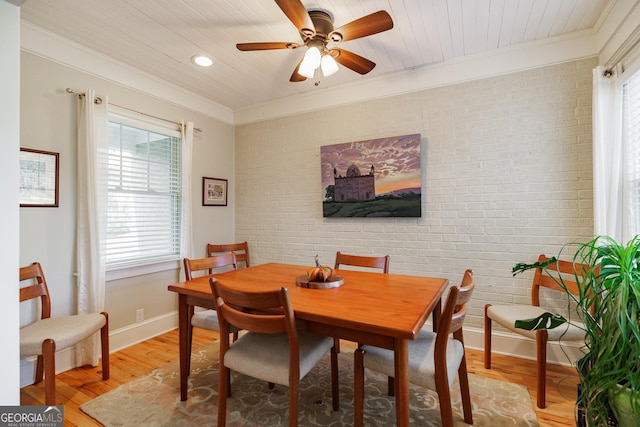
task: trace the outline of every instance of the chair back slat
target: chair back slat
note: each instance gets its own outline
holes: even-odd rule
[[[365,256],[345,254],[338,251],[336,255],[335,265],[334,268],[339,269],[341,265],[345,265],[361,267],[382,269],[384,274],[389,272],[389,261],[390,257],[388,255],[382,256]]]
[[[455,299],[455,304],[452,311],[450,325],[448,329],[449,333],[454,333],[462,329],[467,312],[467,304],[471,299],[475,286],[472,270],[469,269],[465,271],[461,284],[458,288]],[[447,299],[447,306],[449,305],[449,299]],[[449,307],[445,307],[446,312],[449,308]]]
[[[248,242],[245,241],[240,243],[222,244],[207,244],[207,257],[218,254],[227,252],[231,252],[235,254],[237,263],[244,263],[245,267],[250,267],[250,262]]]
[[[450,333],[453,322],[453,316],[456,306],[457,297],[459,292],[459,286],[452,286],[449,290],[446,303],[439,319],[434,351],[434,358],[435,370],[442,375],[442,373],[446,372],[447,362],[447,358],[446,356]],[[457,319],[455,327],[461,327],[459,319],[458,321]],[[464,309],[463,313],[467,311]]]
[[[470,299],[476,284],[473,279],[473,274],[471,270],[466,270],[465,274],[461,285],[451,287],[443,310],[439,320],[434,353],[434,359],[436,372],[446,376],[447,356],[447,351],[449,340],[449,335],[453,334],[454,339],[458,340],[464,344],[463,333],[463,325],[467,311],[467,304]]]
[[[459,293],[457,299],[457,303],[456,310],[457,312],[459,306],[466,304],[470,301],[475,285],[473,276],[473,272],[471,269],[467,269],[464,274],[461,283]]]
[[[288,333],[295,332],[295,320],[288,292],[284,287],[278,290],[270,291],[246,292],[234,290],[224,287],[215,278],[210,278],[210,284],[221,324],[227,323],[243,330],[261,333]]]
[[[589,270],[587,265],[561,260],[556,262],[548,265],[546,269],[553,272],[553,271],[562,276],[563,281],[566,286],[568,291],[575,295],[579,293],[578,285],[575,280],[575,276],[582,276]],[[557,291],[566,292],[548,272],[541,268],[536,268],[532,285],[532,304],[535,306],[540,306],[540,288],[543,287]],[[538,259],[539,263],[547,262],[550,258],[541,253]]]
[[[234,326],[239,329],[260,333],[271,334],[287,333],[286,320],[284,314],[264,314],[244,313],[227,303],[220,307],[218,312],[223,311],[225,319],[229,324]]]
[[[214,275],[214,269],[230,266],[234,270],[238,270],[238,264],[234,253],[230,252],[199,259],[194,259],[184,258],[183,263],[184,261],[185,274],[186,280],[193,280],[193,273],[197,271],[202,271],[206,270],[208,275]]]
[[[40,263],[35,262],[28,266],[20,268],[20,282],[30,280],[32,283],[26,286],[20,288],[20,302],[26,301],[38,297],[41,299],[41,319],[48,318],[51,316],[51,302],[45,277]]]

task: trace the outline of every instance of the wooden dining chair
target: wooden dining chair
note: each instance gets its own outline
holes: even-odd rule
[[[20,303],[34,298],[40,298],[41,311],[39,320],[20,328],[20,357],[37,355],[35,378],[34,384],[42,382],[44,376],[45,396],[45,404],[49,406],[56,406],[55,367],[55,352],[74,346],[100,330],[102,361],[102,379],[107,380],[110,376],[109,351],[109,331],[108,316],[107,312],[86,314],[51,317],[51,301],[46,280],[41,266],[37,261],[28,266],[20,268],[20,282],[28,281],[32,283],[20,288]]]
[[[250,267],[249,254],[249,249],[247,241],[239,243],[223,244],[207,244],[207,257],[227,252],[232,252],[236,255],[236,260],[238,264],[243,263],[246,268]]]
[[[225,426],[230,370],[272,383],[289,386],[289,427],[298,426],[299,381],[315,366],[329,349],[331,353],[332,407],[336,412],[339,408],[338,365],[333,338],[296,329],[296,320],[287,288],[283,287],[277,290],[256,292],[244,292],[226,288],[214,279],[210,277],[210,284],[220,323],[220,346],[218,394],[218,427]],[[229,338],[232,327],[248,331],[230,345]]]
[[[346,254],[339,251],[336,254],[334,269],[339,270],[341,266],[363,267],[365,268],[382,270],[383,273],[388,275],[390,255],[380,256],[366,256]],[[340,347],[339,340],[336,339],[337,351],[340,352]]]
[[[451,287],[438,326],[437,333],[422,329],[414,340],[408,342],[409,382],[436,391],[438,395],[442,424],[446,427],[453,427],[453,414],[451,403],[450,388],[457,372],[461,390],[464,418],[465,423],[473,424],[472,412],[462,326],[467,312],[467,304],[471,297],[475,286],[472,270],[466,270],[461,285]],[[362,345],[355,351],[354,360],[354,426],[362,426],[364,414],[364,367],[393,377],[395,373],[394,351],[368,345]]]
[[[549,330],[543,329],[530,331],[525,329],[515,328],[515,321],[535,318],[550,310],[540,306],[540,292],[542,287],[558,292],[558,296],[564,297],[565,291],[543,268],[536,268],[532,284],[532,305],[513,304],[509,305],[498,305],[486,304],[484,310],[484,357],[486,370],[491,368],[492,320],[512,332],[536,341],[537,379],[537,407],[546,408],[546,372],[547,344],[548,340],[558,340],[580,342],[585,340],[585,333],[581,323],[573,320],[569,324]],[[577,283],[570,278],[575,275],[582,276],[588,269],[587,265],[560,260],[547,266],[546,270],[555,271],[563,275],[563,280],[569,292],[577,295],[579,292]],[[547,262],[549,258],[542,253],[538,258],[539,263]]]
[[[238,265],[234,252],[230,252],[199,259],[195,259],[183,258],[186,280],[192,280],[194,277],[194,272],[204,272],[205,275],[212,275],[216,272],[226,268],[228,270],[238,270]],[[188,332],[188,345],[187,343],[188,355],[187,362],[190,366],[190,360],[193,336],[193,326],[198,327],[219,332],[220,331],[217,313],[215,309],[200,310],[196,311],[194,306],[190,305],[188,315],[190,320]],[[237,331],[234,331],[234,339],[237,338]]]
[[[381,269],[383,273],[388,273],[390,257],[388,255],[382,256],[365,256],[345,254],[337,251],[334,269],[340,269],[340,266],[346,265],[349,266],[363,267],[377,269]]]

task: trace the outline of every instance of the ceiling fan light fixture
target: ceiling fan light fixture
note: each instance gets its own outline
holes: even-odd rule
[[[323,75],[326,77],[330,76],[336,73],[339,69],[336,61],[332,56],[328,54],[324,54],[321,59],[321,67]]]
[[[304,64],[305,68],[312,68],[313,70],[317,69],[320,65],[321,61],[321,54],[319,49],[315,46],[310,46],[304,56],[301,68]]]
[[[298,74],[299,74],[307,78],[313,78],[315,73],[315,68],[312,67],[307,64],[303,61],[300,65],[298,69]]]

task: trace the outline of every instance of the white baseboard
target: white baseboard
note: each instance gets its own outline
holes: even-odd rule
[[[178,313],[175,311],[115,330],[110,332],[110,352],[112,353],[175,329],[178,325]],[[524,359],[535,360],[536,349],[534,341],[517,335],[498,331],[494,331],[492,335],[492,353],[507,355]],[[548,342],[547,359],[548,363],[569,366],[582,355],[579,344],[573,343],[568,343]],[[75,355],[74,348],[69,348],[56,353],[56,374],[75,368]],[[484,350],[484,331],[481,329],[464,327],[465,346],[471,349]],[[21,359],[20,368],[20,380],[21,388],[34,383],[35,357]],[[429,323],[424,328],[430,328]]]
[[[174,311],[160,316],[148,319],[142,322],[137,323],[115,330],[110,333],[110,352],[112,353],[123,349],[172,330],[178,328],[178,312]]]
[[[534,340],[525,338],[516,334],[512,334],[494,330],[492,333],[492,353],[506,355],[524,359],[536,360],[536,345]],[[573,363],[580,358],[583,354],[580,349],[581,345],[575,342],[564,342],[561,344],[556,341],[549,341],[547,345],[547,363],[574,367]],[[464,327],[464,333],[465,347],[483,351],[484,349],[484,329],[468,328]]]
[[[178,327],[178,312],[174,311],[161,316],[148,319],[144,321],[111,331],[109,335],[110,343],[110,354],[130,346],[167,332]],[[36,358],[34,355],[33,357],[22,358],[20,362],[20,388],[25,387],[34,383]],[[76,367],[74,346],[60,351],[56,353],[56,374],[72,369]]]

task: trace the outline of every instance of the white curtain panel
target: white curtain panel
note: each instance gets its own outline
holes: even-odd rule
[[[625,236],[625,222],[629,215],[624,213],[623,204],[623,168],[622,155],[623,151],[622,142],[622,94],[619,76],[620,72],[619,68],[613,69],[611,75],[605,76],[607,68],[600,66],[593,69],[593,105],[592,109],[593,131],[593,162],[594,176],[593,180],[594,194],[594,235],[607,235],[621,242],[630,236]]]
[[[192,202],[193,198],[192,191],[192,164],[193,142],[193,133],[194,127],[193,122],[183,122],[181,126],[182,146],[182,201],[181,224],[180,267],[180,281],[186,280],[182,258],[192,258],[194,252],[192,240]]]
[[[86,90],[85,95],[80,97],[78,118],[77,155],[77,204],[76,208],[77,226],[77,260],[78,314],[104,312],[105,288],[105,262],[107,182],[108,128],[108,101],[106,96],[100,96],[101,103],[96,103],[96,96],[94,90]],[[76,346],[76,365],[80,366],[88,364],[97,366],[99,358],[99,338],[95,335]]]

